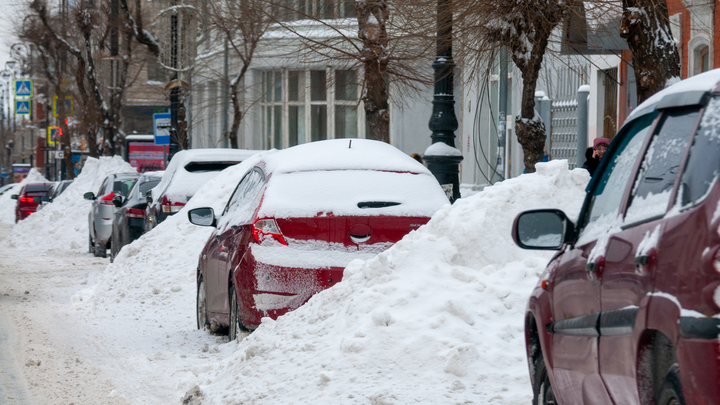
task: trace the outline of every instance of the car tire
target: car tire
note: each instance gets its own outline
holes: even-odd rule
[[[557,404],[544,361],[544,360],[541,354],[536,361],[534,380],[533,388],[534,388],[532,405],[553,405]]]
[[[94,255],[95,250],[93,241],[92,236],[93,235],[89,235],[89,253],[93,253]]]
[[[109,257],[110,259],[110,263],[113,263],[116,255],[115,250],[114,241],[112,240],[115,240],[111,238],[110,243],[110,253]]]
[[[679,373],[679,368],[677,362],[671,366],[664,379],[658,395],[657,405],[685,405],[685,403]]]
[[[98,257],[103,258],[107,257],[106,248],[104,244],[98,242],[96,243],[95,244],[95,248],[94,253],[95,257]]]
[[[237,339],[238,335],[241,331],[246,332],[249,330],[243,325],[239,315],[239,307],[237,302],[237,298],[235,290],[234,285],[230,287],[229,295],[230,299],[230,312],[228,330],[228,336],[230,341],[233,341]]]
[[[204,282],[202,276],[199,279],[197,286],[196,304],[196,308],[197,328],[200,330],[206,330],[209,325],[207,314],[207,308]]]

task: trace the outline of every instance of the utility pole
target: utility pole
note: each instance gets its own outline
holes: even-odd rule
[[[451,6],[451,0],[438,0],[437,7],[437,33],[436,58],[432,66],[434,70],[434,84],[433,111],[429,123],[429,128],[432,132],[432,145],[428,148],[423,156],[428,168],[433,174],[446,192],[451,202],[460,198],[459,181],[459,170],[458,166],[463,159],[462,154],[455,147],[455,132],[459,126],[454,109],[455,102],[453,93],[454,87],[454,70],[455,66],[452,54],[452,32],[453,18]],[[442,142],[447,146],[438,146]]]

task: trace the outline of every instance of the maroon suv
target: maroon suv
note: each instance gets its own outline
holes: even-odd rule
[[[685,80],[653,96],[634,111],[614,139],[587,189],[587,195],[576,225],[559,210],[539,210],[522,213],[516,218],[512,237],[521,248],[558,250],[529,299],[525,322],[527,353],[534,393],[534,404],[720,404],[720,186],[717,182],[720,165],[720,69]]]
[[[198,268],[197,318],[199,328],[229,325],[230,338],[234,339],[239,328],[255,329],[264,317],[276,318],[302,305],[314,294],[341,281],[344,269],[353,259],[370,259],[427,222],[436,210],[448,202],[443,190],[429,171],[413,159],[386,143],[359,139],[337,139],[301,145],[266,156],[240,181],[221,215],[216,219],[212,208],[198,208],[187,212],[193,224],[218,227],[202,251]]]
[[[45,196],[49,190],[53,187],[53,183],[29,183],[22,188],[19,194],[10,196],[12,199],[16,199],[17,201],[15,212],[15,223],[26,218],[31,214],[37,211],[37,208],[40,203],[39,198]]]

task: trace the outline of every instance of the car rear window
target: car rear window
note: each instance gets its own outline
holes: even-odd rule
[[[27,193],[45,193],[52,188],[53,184],[48,184],[50,185],[27,185],[25,189],[26,194]]]
[[[229,167],[241,163],[238,161],[224,161],[222,162],[192,162],[183,167],[185,170],[192,173],[195,172],[206,172],[221,171]]]
[[[148,191],[155,187],[159,184],[160,180],[158,179],[159,180],[148,181],[144,183],[140,184],[139,189],[140,187],[140,192],[142,196],[145,196],[147,192]]]
[[[113,193],[117,195],[127,196],[128,193],[134,184],[137,179],[132,179],[128,180],[119,180],[114,182],[113,187]]]
[[[274,217],[278,218],[309,217],[317,215],[356,216],[432,216],[440,206],[448,203],[448,199],[433,176],[426,174],[405,173],[367,170],[340,170],[336,171],[312,171],[273,175],[269,181],[258,217]]]

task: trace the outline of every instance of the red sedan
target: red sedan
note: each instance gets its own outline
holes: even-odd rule
[[[26,218],[31,214],[37,211],[37,208],[40,203],[39,198],[45,196],[52,187],[54,183],[31,183],[25,185],[17,195],[13,195],[12,198],[17,200],[15,212],[15,223]]]
[[[200,256],[197,277],[197,316],[199,329],[208,326],[214,329],[228,325],[231,339],[236,337],[238,329],[255,329],[264,317],[276,318],[302,305],[314,294],[341,281],[344,268],[354,259],[368,259],[387,249],[408,233],[426,223],[438,208],[449,202],[445,194],[430,172],[416,161],[390,145],[376,141],[339,139],[305,144],[265,156],[239,183],[221,215],[217,219],[211,208],[199,208],[188,212],[191,223],[217,227]]]

